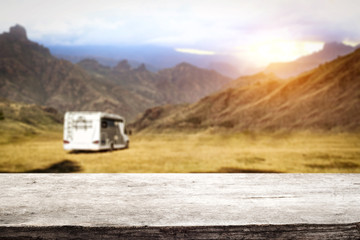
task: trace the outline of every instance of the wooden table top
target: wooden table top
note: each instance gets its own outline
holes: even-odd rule
[[[329,226],[337,225],[359,227],[360,217],[360,174],[0,174],[1,187],[0,204],[0,227],[56,227],[61,226],[84,227],[147,228],[156,227],[206,227],[268,225],[320,225],[325,224]]]

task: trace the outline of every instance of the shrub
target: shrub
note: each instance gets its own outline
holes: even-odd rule
[[[0,110],[0,120],[4,120],[5,118],[4,114],[2,110]]]
[[[192,117],[187,119],[186,118],[186,122],[190,123],[194,125],[200,125],[202,122],[201,118],[197,117]]]

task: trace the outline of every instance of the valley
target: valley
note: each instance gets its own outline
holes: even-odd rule
[[[94,173],[316,173],[360,173],[360,49],[327,63],[322,62],[318,67],[288,79],[282,79],[271,73],[263,72],[233,80],[214,71],[197,67],[185,62],[154,72],[148,70],[144,64],[134,67],[126,60],[122,60],[112,67],[105,66],[93,59],[84,59],[76,64],[53,57],[48,49],[28,39],[24,28],[18,25],[11,28],[9,33],[0,34],[0,152],[0,172],[9,173],[69,173],[73,172]],[[130,148],[113,152],[71,153],[64,151],[62,145],[62,127],[64,111],[101,111],[122,114],[135,134],[130,137]]]

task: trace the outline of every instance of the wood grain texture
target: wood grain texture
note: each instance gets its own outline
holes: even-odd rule
[[[176,239],[180,240],[197,239],[268,239],[337,239],[360,239],[359,224],[352,224],[310,225],[303,224],[291,225],[259,225],[237,226],[206,226],[180,227],[86,227],[72,226],[50,227],[0,227],[0,239],[15,239],[19,240],[26,239],[65,239],[126,239],[130,240],[135,239]]]
[[[79,239],[87,239],[80,234],[98,234],[106,239],[114,239],[114,236],[124,236],[124,239],[142,238],[161,239],[261,239],[265,236],[281,239],[291,236],[303,236],[309,239],[332,239],[359,239],[360,205],[360,174],[1,174],[0,179],[1,186],[0,205],[0,233],[9,240],[13,236],[17,239],[30,233],[34,236],[50,236],[55,232],[59,239],[69,239],[74,233],[79,234]],[[245,236],[256,236],[251,238]]]

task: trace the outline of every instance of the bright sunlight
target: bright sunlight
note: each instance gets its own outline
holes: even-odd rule
[[[269,63],[278,62],[287,62],[295,60],[301,56],[308,55],[314,52],[318,51],[322,49],[324,44],[323,42],[305,41],[266,41],[268,42],[263,42],[251,45],[249,51],[252,56],[253,60],[260,64],[264,64],[265,65]]]

